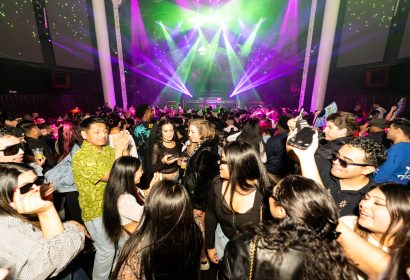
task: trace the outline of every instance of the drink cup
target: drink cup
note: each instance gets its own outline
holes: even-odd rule
[[[181,169],[186,169],[187,165],[187,159],[188,158],[184,157],[182,158],[181,159]]]
[[[39,160],[43,158],[44,157],[43,148],[35,148],[32,150],[34,155],[35,159]]]

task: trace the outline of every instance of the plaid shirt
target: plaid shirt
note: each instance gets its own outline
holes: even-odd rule
[[[51,238],[44,238],[40,229],[18,218],[6,215],[1,215],[0,220],[0,267],[5,268],[10,270],[9,274],[7,279],[33,279],[40,280],[55,276],[64,269],[79,252],[83,249],[84,241],[84,234],[80,228],[72,224],[64,223],[65,231]]]

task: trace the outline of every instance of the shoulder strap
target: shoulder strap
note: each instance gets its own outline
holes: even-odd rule
[[[257,241],[256,237],[254,237],[254,238],[251,245],[251,257],[250,264],[249,275],[248,279],[251,280],[252,280],[253,276],[253,272],[254,266],[255,257]]]

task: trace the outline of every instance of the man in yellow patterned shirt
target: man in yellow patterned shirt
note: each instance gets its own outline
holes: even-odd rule
[[[80,150],[74,156],[72,161],[73,175],[76,186],[79,193],[79,201],[82,212],[82,218],[89,233],[93,240],[96,251],[93,270],[93,279],[108,279],[115,252],[115,248],[113,243],[109,239],[105,232],[102,220],[104,190],[109,177],[110,170],[115,160],[123,155],[127,151],[128,143],[128,132],[121,133],[114,144],[115,150],[107,145],[108,130],[104,121],[101,118],[91,117],[82,121],[80,126],[81,130],[81,135],[85,141],[83,143]]]

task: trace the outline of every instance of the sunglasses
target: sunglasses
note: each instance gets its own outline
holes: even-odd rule
[[[354,163],[348,162],[345,160],[341,158],[340,159],[340,154],[337,152],[336,152],[332,154],[331,155],[329,159],[331,159],[333,161],[339,160],[338,161],[341,167],[346,168],[350,165],[355,166],[372,166],[371,164],[359,163]]]
[[[219,162],[220,165],[225,164],[227,164],[227,161],[220,159]]]
[[[11,156],[16,155],[19,151],[21,148],[24,152],[24,145],[21,143],[17,143],[19,144],[16,144],[9,146],[2,150],[0,150],[1,151],[3,152],[4,156]]]
[[[44,183],[44,177],[37,177],[34,182],[27,183],[19,188],[21,194],[24,194],[29,192],[33,186],[33,185],[40,186]]]

